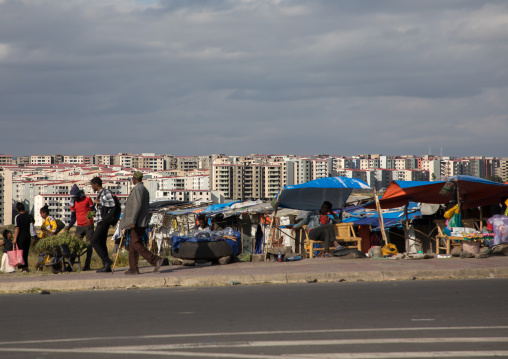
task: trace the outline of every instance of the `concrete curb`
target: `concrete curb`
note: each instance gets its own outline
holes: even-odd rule
[[[1,283],[0,293],[29,292],[37,292],[41,290],[56,291],[75,291],[146,288],[188,287],[201,286],[220,286],[240,284],[245,285],[274,284],[296,284],[301,283],[324,282],[389,281],[412,280],[474,279],[479,278],[508,278],[508,268],[472,268],[470,269],[428,270],[367,271],[319,273],[286,273],[268,274],[212,275],[178,277],[170,276],[130,276],[126,278],[108,278],[90,279],[30,281]]]

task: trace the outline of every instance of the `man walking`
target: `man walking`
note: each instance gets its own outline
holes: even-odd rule
[[[149,195],[148,191],[144,186],[142,182],[143,175],[139,170],[133,173],[132,182],[134,186],[126,203],[124,213],[121,219],[120,230],[130,229],[131,233],[129,243],[129,269],[124,273],[127,275],[134,275],[139,274],[138,264],[139,254],[150,264],[154,266],[154,272],[157,272],[162,264],[163,258],[155,255],[146,249],[141,241],[149,222]]]
[[[93,201],[96,206],[96,220],[97,226],[91,238],[91,243],[93,248],[102,261],[103,267],[96,271],[97,273],[104,272],[111,272],[111,266],[113,263],[109,257],[106,242],[110,224],[107,221],[103,220],[103,214],[108,212],[114,210],[115,202],[111,192],[107,189],[102,188],[102,180],[98,177],[93,177],[90,183],[93,190],[98,193],[98,197]]]
[[[86,196],[83,190],[80,190],[76,184],[74,184],[70,191],[71,201],[70,200],[71,217],[70,221],[66,229],[67,233],[77,221],[77,227],[74,235],[82,240],[85,236],[85,241],[91,245],[87,247],[85,264],[82,271],[89,271],[90,267],[93,250],[92,245],[90,243],[94,230],[94,220],[89,214],[93,205],[92,200]],[[74,263],[76,257],[72,257],[70,262]]]

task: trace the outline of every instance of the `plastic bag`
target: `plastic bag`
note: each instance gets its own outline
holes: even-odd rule
[[[452,217],[448,223],[448,226],[449,228],[454,227],[463,227],[461,217],[459,214],[455,213]]]
[[[458,205],[455,205],[455,206],[449,209],[444,213],[443,217],[447,219],[451,219],[452,218],[454,214],[458,214],[459,213],[459,209]]]
[[[19,250],[17,245],[15,245],[13,250],[7,252],[9,265],[13,267],[16,266],[21,266],[25,265],[25,262],[23,258],[23,250]]]

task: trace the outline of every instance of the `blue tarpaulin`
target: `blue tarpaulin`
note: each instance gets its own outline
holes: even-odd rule
[[[230,206],[241,201],[237,200],[237,201],[228,202],[228,203],[215,204],[208,206],[204,211],[203,209],[202,213],[206,213],[218,211]]]
[[[234,231],[237,240],[233,240],[228,238],[201,238],[182,236],[173,236],[172,238],[173,242],[172,246],[172,250],[178,250],[181,244],[185,242],[210,242],[225,241],[231,248],[234,255],[237,256],[240,251],[240,245],[241,235],[239,231]]]
[[[371,189],[366,183],[358,179],[343,177],[329,177],[318,179],[301,184],[285,186],[278,195],[280,207],[304,210],[319,210],[325,200],[331,202],[334,209],[339,209],[343,207],[347,200],[353,189]]]

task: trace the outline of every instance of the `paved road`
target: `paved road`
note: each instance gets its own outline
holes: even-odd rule
[[[508,357],[508,279],[335,283],[319,284],[210,287],[55,293],[49,295],[31,294],[0,295],[2,307],[0,349],[0,358],[141,358],[165,357],[188,358],[278,358],[283,357],[306,358],[375,358]]]

